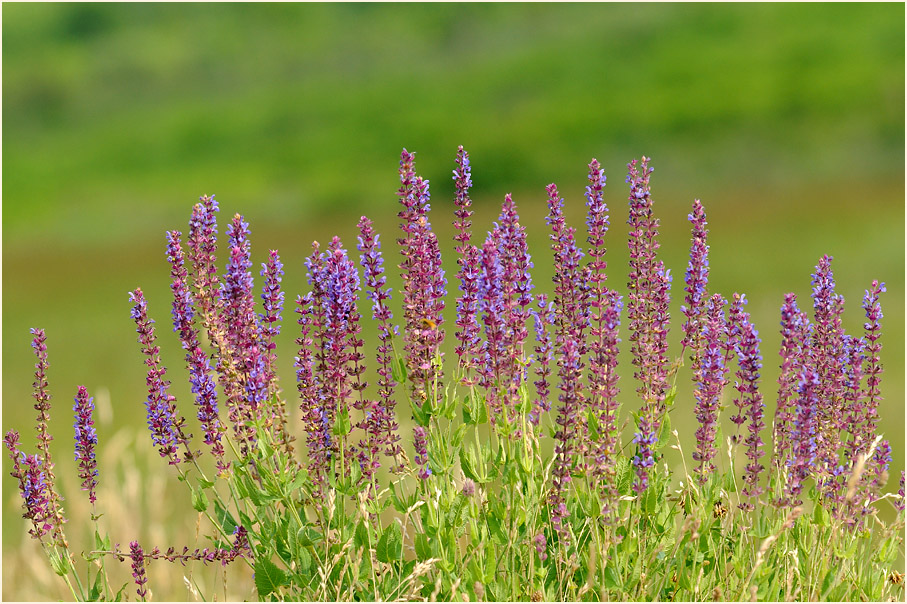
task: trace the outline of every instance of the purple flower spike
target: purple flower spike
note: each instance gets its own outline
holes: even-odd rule
[[[284,274],[283,265],[276,250],[270,250],[267,262],[262,264],[261,275],[264,279],[263,293],[261,295],[263,302],[264,313],[259,316],[261,328],[262,345],[265,351],[265,370],[270,393],[274,393],[277,389],[275,369],[276,357],[274,340],[280,333],[281,313],[284,305],[285,295],[281,290],[281,282]]]
[[[543,532],[540,532],[533,537],[533,542],[540,561],[545,561],[548,557],[546,551],[547,547],[547,543],[546,538]]]
[[[94,405],[93,398],[88,396],[88,391],[84,386],[80,386],[75,397],[75,404],[73,409],[75,413],[75,459],[78,463],[79,476],[82,481],[81,489],[89,491],[89,500],[93,505],[96,500],[96,490],[98,473],[95,452],[98,440],[93,420]]]
[[[905,471],[902,470],[899,482],[898,499],[895,500],[894,504],[896,508],[899,512],[903,513],[905,509]]]
[[[180,240],[181,235],[179,231],[167,231],[167,256],[171,266],[171,289],[174,295],[172,307],[172,315],[174,327],[174,331],[179,333],[183,348],[188,352],[192,350],[199,345],[197,329],[193,325],[194,314],[193,299],[189,290],[188,277],[188,272],[185,267],[185,259]]]
[[[463,255],[471,237],[471,218],[473,214],[471,207],[472,202],[469,196],[469,190],[472,186],[470,161],[468,153],[464,150],[463,146],[459,146],[456,159],[457,169],[452,172],[456,190],[455,201],[456,208],[455,213],[456,219],[454,223],[457,234],[454,239],[459,243],[456,251]]]
[[[616,376],[613,370],[616,363],[616,330],[619,319],[613,312],[613,294],[605,286],[607,263],[604,259],[606,251],[604,239],[609,227],[608,209],[602,198],[606,177],[597,160],[593,159],[589,166],[588,180],[590,184],[586,188],[588,241],[589,245],[589,260],[587,272],[590,289],[590,305],[591,339],[589,346],[589,384],[591,393],[590,404],[601,415],[605,413],[610,401],[607,396],[609,378],[614,379],[616,388]],[[598,452],[599,470],[611,462],[605,462],[602,455],[610,459],[611,453]],[[608,433],[613,427],[609,418],[607,427],[602,426]],[[600,443],[610,450],[611,444],[604,444],[605,437]],[[616,390],[610,396],[616,396]],[[613,352],[608,351],[613,346]]]
[[[692,225],[692,232],[690,258],[684,280],[686,285],[685,305],[680,308],[686,318],[683,328],[684,336],[682,343],[684,350],[690,347],[692,354],[692,370],[695,376],[701,348],[700,336],[701,332],[700,325],[704,318],[707,296],[708,270],[709,272],[708,255],[709,248],[706,243],[708,234],[706,216],[704,209],[699,199],[694,199],[693,208],[688,218]]]
[[[219,210],[218,204],[213,195],[200,197],[200,202],[194,206],[189,225],[188,248],[193,278],[193,285],[202,321],[210,336],[215,328],[219,299],[218,289],[219,285],[216,263],[217,223],[216,214]]]
[[[224,461],[225,450],[221,441],[223,432],[220,421],[218,409],[216,385],[208,357],[201,348],[196,347],[190,354],[189,361],[190,380],[192,393],[196,395],[197,415],[203,431],[205,444],[210,445],[215,458],[219,474],[225,475],[230,464]]]
[[[398,191],[402,208],[398,215],[403,221],[400,226],[405,236],[398,239],[403,260],[399,266],[403,274],[404,350],[413,401],[420,407],[434,392],[443,377],[440,360],[443,356],[440,350],[444,337],[442,313],[446,294],[446,285],[438,241],[427,218],[430,207],[429,182],[415,175],[413,168],[414,155],[404,149],[401,156],[400,169],[401,187]]]
[[[798,308],[795,294],[787,293],[781,308],[781,331],[782,341],[779,354],[782,360],[779,378],[778,403],[776,409],[774,423],[774,459],[781,465],[791,458],[792,452],[791,436],[796,415],[796,401],[800,376],[807,352],[810,329],[810,325],[806,314]]]
[[[56,544],[66,547],[66,540],[62,528],[65,521],[61,505],[62,498],[56,492],[55,485],[54,464],[52,460],[49,443],[54,439],[49,432],[48,427],[51,396],[47,390],[48,386],[46,374],[49,365],[48,360],[45,330],[32,328],[30,332],[34,337],[32,341],[32,346],[37,357],[37,362],[35,366],[35,379],[33,385],[33,396],[36,401],[34,408],[38,413],[36,421],[38,442],[37,447],[44,466],[44,472],[47,482],[51,513],[54,518],[54,535]]]
[[[402,448],[399,443],[398,425],[395,418],[395,400],[393,395],[396,384],[392,376],[392,365],[394,361],[393,338],[396,334],[396,328],[390,324],[393,315],[387,303],[391,298],[391,290],[386,284],[379,236],[373,230],[371,220],[363,216],[359,223],[360,234],[357,247],[361,254],[360,261],[365,276],[366,294],[372,302],[372,318],[378,322],[378,331],[379,345],[377,349],[378,378],[378,392],[380,401],[375,404],[366,427],[373,432],[373,444],[378,447],[384,446],[384,454],[395,461],[394,472],[402,472]]]
[[[633,363],[637,368],[634,375],[642,384],[637,390],[643,402],[636,439],[638,452],[633,461],[637,469],[637,481],[634,486],[638,493],[647,488],[647,469],[654,464],[654,448],[666,397],[668,368],[667,345],[671,277],[663,262],[657,259],[659,221],[654,216],[649,181],[653,169],[649,165],[649,158],[643,157],[639,163],[635,159],[629,164],[627,181],[630,185],[629,216],[630,233],[628,243],[630,254],[629,292],[627,310]]]
[[[154,321],[147,317],[147,304],[141,288],[130,293],[130,301],[135,302],[130,314],[136,323],[139,339],[148,369],[146,380],[149,394],[146,403],[148,422],[154,445],[158,447],[160,455],[168,458],[171,464],[178,464],[181,460],[176,450],[182,442],[188,444],[188,440],[182,433],[183,418],[177,418],[177,414],[174,397],[168,393],[170,382],[165,380],[166,370],[161,363],[159,355],[161,349],[155,344]],[[187,448],[187,456],[191,454]]]
[[[602,337],[599,347],[593,345],[593,351],[598,353],[591,364],[591,373],[596,375],[593,385],[597,390],[594,394],[600,434],[595,453],[595,461],[594,474],[600,478],[600,491],[603,496],[604,507],[603,513],[609,516],[614,509],[618,495],[616,488],[616,456],[620,448],[620,436],[618,422],[618,376],[616,370],[618,363],[620,314],[623,307],[622,298],[613,290],[606,290],[605,305],[600,326]]]
[[[879,386],[882,369],[879,356],[882,346],[879,340],[881,336],[881,320],[883,316],[879,299],[880,294],[886,291],[885,284],[874,280],[869,290],[866,290],[863,301],[863,307],[867,320],[864,324],[864,329],[866,344],[865,350],[867,355],[865,371],[867,384],[865,402],[862,412],[862,432],[857,439],[860,443],[860,450],[864,452],[875,437],[878,414],[878,405],[882,399]]]
[[[569,530],[564,525],[563,521],[569,514],[565,503],[575,455],[580,444],[578,437],[582,420],[580,416],[582,396],[582,386],[580,382],[583,366],[579,353],[579,344],[569,336],[563,346],[563,357],[559,362],[562,394],[558,396],[561,404],[556,422],[558,427],[554,437],[556,441],[554,451],[555,458],[552,476],[552,488],[549,495],[549,504],[551,511],[551,520],[561,542],[568,546],[570,542]]]
[[[535,371],[538,379],[533,383],[536,387],[537,396],[530,415],[530,420],[533,425],[539,425],[541,414],[549,411],[551,407],[549,379],[551,375],[551,365],[554,349],[551,334],[551,330],[554,323],[554,304],[548,301],[547,294],[540,294],[537,303],[538,310],[533,313],[538,345],[534,348],[539,360]]]
[[[4,440],[14,467],[11,476],[17,479],[25,510],[23,517],[32,521],[33,527],[29,532],[33,538],[41,540],[44,535],[55,529],[54,515],[51,506],[50,496],[42,461],[38,455],[27,456],[19,450],[19,434],[15,431],[9,431],[5,436]]]
[[[793,450],[793,456],[789,463],[790,473],[785,494],[787,498],[787,503],[791,506],[798,505],[803,502],[799,499],[803,481],[811,475],[816,462],[817,446],[816,437],[818,426],[818,399],[820,392],[820,384],[815,370],[808,364],[802,368],[798,389],[796,417],[791,435]]]
[[[256,329],[256,316],[254,312],[253,280],[250,270],[252,266],[250,255],[249,228],[241,215],[235,214],[227,229],[228,244],[230,253],[225,276],[220,289],[224,308],[224,319],[229,342],[240,356],[247,352],[252,343]]]
[[[717,452],[715,442],[717,434],[721,395],[727,381],[726,377],[727,371],[724,354],[724,341],[728,335],[724,314],[726,302],[719,294],[715,294],[709,300],[702,333],[703,351],[696,375],[697,384],[694,393],[696,400],[696,414],[699,426],[696,432],[697,446],[692,458],[700,464],[695,470],[699,484],[705,484],[716,467],[712,462]]]
[[[432,473],[431,469],[428,465],[429,462],[427,450],[427,438],[425,428],[421,426],[417,426],[413,428],[415,454],[414,461],[419,467],[419,478],[426,481]]]
[[[314,344],[316,336],[321,341],[322,317],[321,305],[314,303],[313,292],[298,298],[296,311],[299,316],[298,321],[301,331],[301,337],[296,340],[299,347],[299,355],[295,359],[297,386],[301,400],[302,421],[305,428],[309,462],[309,472],[314,484],[314,494],[320,495],[325,484],[330,458],[330,435],[323,428],[323,400],[321,374],[316,372],[315,348]]]
[[[516,206],[511,195],[506,194],[500,217],[494,228],[494,238],[499,244],[498,254],[501,272],[500,288],[504,336],[502,375],[503,381],[501,385],[506,386],[508,393],[507,403],[511,422],[515,419],[515,407],[519,398],[519,389],[526,380],[524,343],[528,335],[527,323],[531,313],[531,305],[533,301],[530,271],[533,267],[528,251],[525,226],[520,225]],[[519,430],[512,434],[518,439]]]
[[[137,595],[144,602],[148,592],[145,588],[147,581],[147,577],[145,569],[145,556],[142,548],[136,540],[130,543],[130,557],[132,561],[131,565],[132,569],[132,575],[137,586]]]
[[[832,257],[824,255],[816,267],[812,282],[813,290],[812,294],[814,311],[813,336],[811,350],[820,387],[819,405],[817,409],[818,420],[817,448],[820,462],[819,471],[827,475],[831,474],[837,465],[837,453],[840,442],[839,431],[843,423],[843,411],[846,391],[844,373],[840,352],[843,348],[843,338],[844,334],[841,317],[844,306],[844,298],[835,293],[835,284],[831,267]]]
[[[735,293],[732,304],[741,310],[734,317],[740,322],[734,324],[739,334],[735,345],[738,363],[736,388],[739,394],[734,402],[738,409],[738,415],[731,419],[739,425],[747,421],[748,434],[745,439],[747,450],[746,454],[750,461],[746,468],[744,480],[747,486],[742,490],[742,494],[753,499],[757,498],[763,491],[759,484],[759,475],[764,468],[758,461],[765,454],[762,450],[763,443],[760,433],[764,426],[764,404],[762,395],[757,388],[762,366],[762,358],[759,348],[760,339],[757,331],[750,321],[750,314],[742,310],[747,301],[745,297]],[[741,508],[747,510],[755,509],[754,503],[749,502],[740,503]]]

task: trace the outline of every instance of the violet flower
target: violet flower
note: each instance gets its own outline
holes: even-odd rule
[[[415,455],[414,460],[419,469],[419,478],[426,481],[432,473],[432,471],[428,464],[429,462],[427,448],[427,437],[425,428],[421,426],[415,426],[413,429]]]
[[[629,164],[627,181],[630,185],[629,216],[630,233],[628,243],[630,254],[629,292],[627,310],[633,363],[637,368],[634,375],[642,384],[638,390],[643,402],[635,440],[638,452],[632,461],[637,469],[637,480],[633,488],[639,493],[648,485],[648,470],[654,463],[654,449],[667,390],[668,361],[667,354],[667,339],[669,319],[668,307],[671,278],[670,273],[656,256],[659,245],[657,239],[659,222],[653,215],[649,181],[653,168],[649,167],[649,158],[644,156],[640,162],[634,160]]]
[[[541,414],[549,411],[551,407],[549,378],[551,374],[551,364],[553,356],[554,344],[551,337],[551,328],[554,324],[554,302],[549,302],[546,294],[539,294],[537,301],[538,310],[533,312],[536,335],[537,345],[534,349],[537,355],[538,363],[535,370],[538,379],[533,382],[536,387],[536,397],[529,418],[532,425],[539,425]]]
[[[774,457],[777,463],[782,464],[791,457],[791,436],[796,414],[796,400],[799,380],[810,335],[810,325],[806,314],[798,308],[795,293],[787,293],[781,308],[781,336],[782,340],[779,354],[782,360],[780,368],[778,398],[773,427]]]
[[[177,416],[174,397],[168,393],[170,382],[165,380],[166,370],[159,359],[160,348],[155,344],[154,321],[147,317],[147,304],[142,290],[138,288],[129,294],[134,305],[130,313],[136,323],[139,339],[148,369],[146,380],[148,395],[146,402],[148,425],[152,435],[152,440],[162,457],[167,457],[171,466],[182,461],[176,451],[181,443],[188,444],[188,440],[182,433],[183,418]],[[187,457],[191,454],[187,448]]]
[[[894,502],[895,507],[899,512],[903,513],[905,509],[905,471],[902,469],[899,483],[898,498]]]
[[[600,374],[595,383],[599,389],[597,401],[599,440],[596,446],[594,475],[600,477],[599,489],[604,498],[604,514],[609,515],[614,509],[618,495],[616,487],[616,457],[620,448],[620,432],[618,422],[619,403],[617,399],[619,377],[616,371],[618,363],[620,314],[623,307],[622,297],[615,291],[606,289],[601,323],[598,327],[602,335],[598,369]]]
[[[28,531],[33,538],[41,540],[47,534],[55,530],[55,517],[52,506],[51,495],[44,468],[44,463],[39,455],[26,455],[19,450],[19,434],[15,431],[8,431],[4,440],[14,467],[11,476],[17,479],[25,510],[23,517],[32,521],[33,528]]]
[[[726,302],[719,294],[714,294],[709,300],[702,331],[702,355],[697,370],[694,396],[696,400],[696,415],[699,425],[696,434],[696,449],[691,457],[700,464],[694,470],[699,484],[704,485],[715,468],[713,461],[717,453],[716,442],[722,391],[727,383],[726,375],[728,370],[725,362],[723,342],[726,338],[727,330],[724,313]]]
[[[264,349],[265,369],[270,394],[274,394],[277,390],[275,367],[277,358],[275,351],[276,346],[275,339],[280,333],[281,313],[284,305],[285,293],[281,291],[281,284],[284,271],[277,250],[270,250],[267,262],[262,264],[261,275],[264,279],[262,296],[264,313],[259,315],[262,344]]]
[[[499,243],[494,237],[494,233],[489,233],[482,250],[480,280],[482,321],[485,327],[485,340],[482,346],[483,363],[478,367],[482,386],[487,392],[487,402],[491,411],[491,423],[496,424],[503,419],[508,422],[514,417],[508,399],[506,408],[498,389],[507,377],[505,342],[506,338],[504,319],[503,280]]]
[[[818,431],[817,438],[818,456],[821,462],[818,470],[828,475],[837,465],[837,451],[840,443],[839,432],[843,422],[844,372],[839,353],[843,346],[843,329],[841,317],[844,305],[843,297],[835,293],[835,284],[831,267],[832,257],[825,255],[820,260],[812,279],[814,315],[812,346],[816,372],[820,385],[819,405],[817,409]]]
[[[81,488],[89,492],[89,500],[93,505],[96,500],[96,491],[98,471],[95,451],[98,441],[93,419],[94,406],[92,397],[88,397],[88,390],[83,386],[79,386],[73,409],[75,413],[75,457],[79,470],[79,477],[82,481]]]
[[[700,324],[704,318],[707,293],[708,274],[709,270],[708,255],[709,247],[706,243],[708,234],[706,216],[704,209],[699,199],[694,199],[692,212],[687,216],[692,225],[692,231],[690,257],[684,280],[686,285],[685,305],[681,306],[681,312],[685,315],[686,320],[683,326],[684,336],[682,346],[684,350],[690,348],[692,355],[692,370],[695,376],[701,351]]]
[[[534,536],[532,541],[534,545],[540,561],[544,562],[548,557],[546,551],[547,547],[547,543],[546,538],[543,532],[539,532]]]
[[[401,225],[405,237],[398,239],[404,261],[399,266],[403,272],[404,350],[414,404],[421,406],[443,377],[439,361],[444,356],[439,350],[444,339],[443,320],[444,298],[446,294],[446,281],[442,267],[438,241],[427,218],[430,197],[428,181],[416,176],[413,170],[414,155],[404,149],[401,156],[400,169],[401,188],[397,191],[403,209],[397,214],[403,221]]]
[[[788,505],[793,506],[803,503],[799,498],[803,481],[810,476],[815,466],[817,453],[818,407],[818,398],[820,394],[820,384],[815,370],[810,365],[806,365],[802,368],[798,389],[798,396],[796,410],[796,416],[791,436],[793,448],[793,456],[789,463],[790,472],[785,491]]]
[[[132,571],[132,575],[137,586],[137,595],[144,602],[148,592],[145,588],[147,581],[147,577],[145,569],[145,556],[142,548],[136,540],[130,543],[130,554]]]
[[[298,355],[295,359],[297,386],[301,401],[302,421],[305,429],[309,463],[309,472],[314,484],[314,495],[320,495],[325,484],[330,458],[330,426],[325,430],[323,423],[323,408],[324,400],[320,373],[316,373],[313,330],[320,333],[319,315],[323,312],[320,304],[315,305],[313,293],[298,297],[296,311],[299,315],[298,322],[302,334],[296,341],[299,346]],[[317,307],[319,314],[314,311]]]
[[[34,336],[31,344],[37,357],[37,362],[35,366],[35,379],[33,383],[33,396],[36,401],[34,408],[38,413],[36,421],[38,441],[37,445],[38,451],[43,462],[43,470],[48,488],[50,511],[54,518],[54,536],[56,544],[65,547],[66,541],[62,527],[65,521],[61,505],[62,497],[56,492],[54,468],[50,450],[50,443],[53,439],[48,429],[51,396],[47,390],[48,386],[46,375],[48,365],[48,360],[45,330],[33,328],[29,332]]]
[[[579,344],[569,335],[563,345],[563,357],[559,362],[562,394],[558,397],[561,404],[556,422],[558,427],[555,434],[554,467],[552,474],[552,488],[549,494],[548,502],[551,512],[551,522],[561,541],[567,547],[570,543],[569,529],[564,526],[564,520],[569,514],[566,505],[566,494],[576,453],[582,443],[578,437],[582,397],[582,385],[580,381],[583,367],[579,353]]]
[[[469,196],[469,189],[472,185],[471,172],[468,154],[459,146],[456,160],[457,169],[452,172],[456,190],[455,201],[456,205],[454,227],[457,232],[454,239],[457,243],[459,288],[463,295],[457,298],[457,315],[456,324],[459,329],[455,334],[457,341],[455,352],[458,357],[458,364],[462,371],[461,383],[466,386],[473,386],[477,380],[470,374],[480,353],[481,343],[479,336],[480,329],[477,318],[480,293],[479,289],[481,250],[470,243],[473,211],[471,209],[472,202]]]
[[[219,474],[226,475],[231,463],[224,461],[225,451],[222,442],[222,429],[218,409],[216,385],[208,357],[201,348],[197,347],[190,352],[189,366],[191,390],[196,397],[197,415],[203,431],[205,444],[210,445],[215,459]]]
[[[395,461],[394,471],[402,472],[402,448],[399,443],[398,425],[395,418],[395,407],[394,390],[396,383],[392,376],[392,365],[394,361],[393,338],[397,333],[397,328],[390,323],[393,316],[387,302],[391,297],[391,289],[386,286],[381,248],[378,234],[374,233],[371,220],[364,216],[359,221],[360,234],[357,248],[360,252],[360,263],[364,272],[367,296],[372,302],[372,318],[378,322],[378,331],[379,345],[377,349],[378,379],[378,394],[380,400],[374,406],[366,428],[373,431],[373,443],[378,447],[384,447],[384,454]]]
[[[216,262],[217,224],[216,214],[219,210],[218,204],[213,195],[201,197],[199,203],[194,206],[189,225],[189,233],[187,242],[193,278],[193,285],[200,315],[211,340],[216,341],[212,334],[216,327],[219,299],[218,289],[219,285]]]
[[[748,434],[744,441],[747,447],[746,455],[750,461],[746,468],[744,480],[747,486],[742,490],[742,494],[753,499],[757,498],[763,491],[759,484],[759,475],[764,468],[758,461],[765,454],[762,450],[763,443],[760,434],[765,425],[763,419],[765,406],[762,395],[757,388],[762,366],[762,358],[759,348],[760,339],[757,331],[750,321],[749,313],[741,310],[747,302],[745,296],[734,293],[733,304],[741,309],[738,315],[740,322],[734,325],[740,330],[736,346],[738,365],[736,388],[740,396],[734,401],[738,408],[738,417],[747,421]],[[750,502],[742,502],[740,508],[753,511],[754,505]]]
[[[871,285],[870,289],[865,291],[863,306],[867,320],[864,324],[864,337],[866,341],[866,389],[865,402],[862,409],[855,410],[855,414],[862,411],[862,432],[859,439],[861,445],[860,449],[864,452],[875,437],[878,414],[878,406],[882,399],[879,385],[882,368],[880,361],[880,353],[882,345],[879,341],[881,334],[881,320],[883,316],[879,299],[880,294],[886,291],[885,284],[874,280]]]
[[[587,212],[586,224],[588,229],[589,257],[587,272],[589,285],[590,329],[591,340],[589,344],[589,368],[590,404],[599,414],[603,413],[606,406],[605,398],[606,384],[609,372],[613,377],[613,364],[617,358],[609,358],[607,339],[616,337],[616,332],[612,333],[608,328],[606,315],[611,305],[608,298],[609,290],[605,287],[607,263],[604,258],[606,251],[604,239],[609,227],[608,209],[603,200],[603,191],[606,181],[604,171],[597,160],[593,159],[589,166],[588,180],[590,184],[586,186]],[[612,314],[611,323],[616,318]]]
[[[567,227],[563,211],[564,200],[560,197],[555,183],[547,186],[549,213],[546,220],[552,231],[549,236],[555,262],[555,294],[554,298],[555,354],[561,379],[561,389],[565,394],[558,398],[564,403],[564,395],[569,399],[569,409],[562,405],[558,421],[566,421],[570,430],[564,435],[570,442],[569,449],[571,456],[574,452],[583,460],[588,447],[585,421],[576,417],[586,408],[587,400],[579,383],[581,372],[576,368],[583,366],[580,360],[585,354],[586,330],[589,324],[589,294],[588,271],[580,266],[583,253],[576,244],[574,227]],[[574,359],[568,361],[567,342],[572,342]],[[566,464],[573,460],[564,460]],[[551,506],[557,511],[557,506]]]
[[[504,382],[500,385],[508,387],[507,404],[512,422],[515,416],[514,406],[518,403],[520,386],[526,381],[524,342],[528,336],[527,322],[531,314],[531,305],[533,301],[530,271],[533,267],[528,251],[525,226],[520,225],[518,211],[511,195],[506,194],[498,222],[494,226],[495,239],[499,245],[498,254],[501,271],[500,289],[504,334],[502,366]],[[519,439],[519,429],[512,434]]]

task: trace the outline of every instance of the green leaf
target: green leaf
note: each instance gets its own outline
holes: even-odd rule
[[[351,425],[348,409],[343,409],[336,414],[334,424],[332,428],[332,433],[336,436],[346,436],[350,431]]]
[[[595,409],[589,408],[586,413],[587,417],[587,424],[590,438],[593,442],[597,442],[600,440],[599,425],[597,414]]]
[[[264,597],[274,592],[287,583],[286,573],[265,557],[257,557],[254,567],[254,579],[257,591],[260,597]]]
[[[675,402],[677,394],[677,387],[675,383],[668,392],[664,400],[665,407],[671,407]],[[666,413],[664,417],[668,417]]]
[[[354,547],[356,548],[363,547],[368,548],[370,544],[369,541],[368,529],[363,521],[361,521],[357,524],[354,536]]]
[[[619,575],[613,566],[610,565],[605,568],[604,575],[604,583],[607,588],[615,590],[621,590],[622,588],[620,577]]]
[[[297,542],[300,547],[307,547],[312,546],[322,540],[322,536],[318,531],[311,527],[301,527],[297,533]]]
[[[651,483],[643,494],[643,509],[646,514],[650,515],[654,514],[658,506],[659,497],[656,488]]]
[[[402,384],[406,379],[406,370],[405,363],[404,359],[397,359],[391,363],[392,376],[395,382]]]
[[[51,565],[54,571],[57,575],[62,577],[67,575],[71,569],[71,563],[68,555],[58,553],[54,551],[50,551],[48,554],[50,559]]]
[[[817,525],[822,527],[826,527],[830,525],[830,516],[827,510],[820,504],[816,502],[814,509],[813,517],[814,521]]]
[[[625,496],[629,494],[634,473],[632,465],[628,459],[624,457],[619,457],[616,464],[617,484],[619,493]]]
[[[834,585],[837,574],[838,568],[831,568],[826,574],[823,580],[822,584],[820,600],[825,601],[828,594]]]
[[[386,563],[399,560],[402,555],[402,536],[400,527],[396,522],[392,522],[385,530],[378,542],[376,549],[377,557],[379,561]]]
[[[206,511],[209,504],[209,501],[204,491],[200,489],[198,490],[192,488],[192,507],[197,511],[201,513]]]
[[[415,538],[415,549],[417,557],[421,562],[433,557],[432,550],[430,541],[428,536],[423,533],[418,533]]]
[[[662,418],[657,442],[655,446],[656,450],[660,449],[669,444],[672,430],[670,415],[665,413]]]
[[[427,427],[429,422],[429,415],[414,401],[410,399],[410,404],[412,415],[418,426]]]
[[[223,531],[228,534],[233,534],[237,524],[231,514],[224,508],[222,506],[219,501],[215,501],[215,516]]]
[[[88,600],[93,602],[100,601],[100,597],[103,587],[103,581],[102,583],[103,573],[99,570],[95,577],[95,579],[90,589],[88,596]]]

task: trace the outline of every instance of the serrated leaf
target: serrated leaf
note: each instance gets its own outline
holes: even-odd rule
[[[301,527],[297,533],[297,542],[300,547],[307,547],[312,546],[321,541],[322,535],[316,530],[310,527]]]
[[[400,528],[396,522],[392,522],[385,530],[378,542],[376,549],[376,554],[379,561],[386,563],[399,560],[402,555],[402,536]]]
[[[88,600],[93,602],[100,601],[100,597],[103,587],[102,578],[103,580],[103,573],[99,570],[95,577],[93,584],[91,586],[88,596]]]
[[[192,488],[192,507],[197,511],[201,513],[206,511],[209,504],[209,501],[204,491],[200,489],[198,490]]]
[[[287,584],[287,580],[286,573],[265,557],[257,557],[254,567],[254,580],[259,596],[264,597],[276,591],[281,587]]]
[[[622,590],[620,577],[616,570],[613,566],[609,565],[605,567],[604,576],[604,583],[607,588],[617,590]]]
[[[622,495],[626,495],[628,494],[632,478],[632,467],[628,459],[620,455],[615,462],[615,473],[617,484],[617,490]]]

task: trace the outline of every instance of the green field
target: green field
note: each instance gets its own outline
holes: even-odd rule
[[[839,289],[847,301],[845,328],[856,335],[862,328],[861,298],[871,279],[885,280],[882,424],[894,447],[893,477],[904,467],[904,6],[899,4],[718,5],[676,4],[189,5],[3,4],[3,431],[19,428],[31,449],[31,326],[47,329],[57,474],[72,473],[71,406],[78,384],[98,396],[100,447],[127,425],[138,431],[142,451],[152,448],[144,429],[144,371],[126,292],[144,287],[175,390],[187,415],[193,415],[177,337],[171,332],[164,231],[186,228],[191,206],[201,193],[217,193],[222,225],[237,211],[251,223],[255,265],[274,247],[282,252],[288,303],[306,290],[304,259],[311,243],[337,234],[353,249],[358,217],[368,213],[382,235],[389,269],[396,264],[396,168],[402,146],[417,152],[417,171],[432,181],[432,222],[441,239],[452,293],[456,291],[452,230],[453,158],[459,144],[472,156],[477,233],[489,229],[505,193],[512,192],[529,231],[537,291],[551,291],[544,185],[555,181],[567,202],[567,218],[582,229],[587,163],[597,156],[610,180],[604,196],[611,210],[608,257],[611,286],[626,292],[626,162],[645,153],[654,159],[653,195],[662,225],[662,252],[674,280],[672,353],[679,353],[679,307],[689,242],[687,215],[694,196],[703,199],[711,227],[711,288],[725,295],[744,291],[762,340],[765,396],[771,400],[777,375],[779,310],[784,292],[793,291],[809,309],[810,273],[823,253],[831,254]],[[3,470],[4,571],[25,533],[14,482]],[[278,341],[284,390],[293,398],[294,318],[286,311],[284,332]],[[621,358],[624,409],[636,408],[628,355]],[[114,540],[157,539],[153,519]],[[18,592],[6,581],[3,598],[39,597],[44,591]],[[673,421],[690,442],[695,417]],[[81,540],[79,521],[70,522],[71,541]]]

